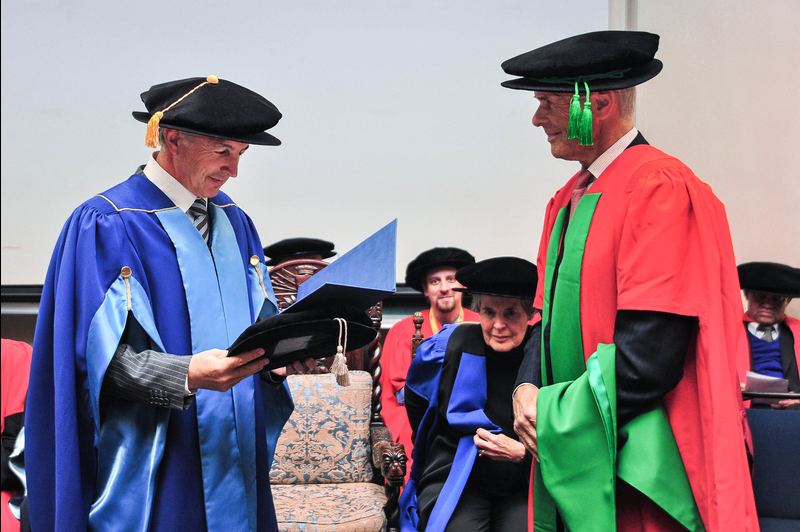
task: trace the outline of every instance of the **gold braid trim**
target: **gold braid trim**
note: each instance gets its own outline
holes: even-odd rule
[[[132,271],[130,267],[124,266],[121,270],[121,275],[124,279],[126,285],[127,299],[127,310],[130,311],[132,310],[132,306],[131,301],[132,301],[130,284],[129,279],[131,275]]]
[[[264,294],[265,300],[269,300],[268,292],[267,292],[264,281],[262,273],[258,267],[260,260],[257,255],[253,255],[250,259],[251,264],[257,272],[260,282],[261,287]]]
[[[92,197],[102,198],[111,204],[117,212],[126,211],[142,212],[149,213],[153,213],[162,212],[178,208],[177,206],[167,207],[168,208],[149,210],[145,209],[125,208],[120,208],[115,205],[113,201],[102,195],[98,194]]]

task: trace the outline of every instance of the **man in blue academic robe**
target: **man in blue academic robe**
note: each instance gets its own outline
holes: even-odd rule
[[[161,148],[131,178],[81,204],[68,220],[58,240],[44,286],[35,337],[26,419],[26,459],[31,519],[34,530],[145,530],[272,531],[276,526],[269,485],[269,468],[276,439],[293,406],[282,377],[293,369],[259,375],[267,361],[261,348],[228,358],[226,350],[251,323],[278,312],[258,235],[249,217],[219,188],[237,174],[240,155],[252,144],[277,145],[281,142],[267,132],[282,116],[275,106],[263,97],[239,85],[211,76],[161,83],[141,95],[148,112],[134,112],[135,119],[148,123],[147,146]]]

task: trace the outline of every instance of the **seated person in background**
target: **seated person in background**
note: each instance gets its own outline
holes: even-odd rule
[[[274,243],[263,248],[263,251],[266,259],[265,266],[275,266],[279,264],[290,260],[303,259],[323,260],[336,255],[333,243],[328,241],[314,238],[298,237],[294,238],[288,238]]]
[[[478,321],[478,314],[462,307],[462,293],[453,290],[461,286],[454,277],[458,268],[476,263],[474,257],[465,250],[452,247],[438,247],[423,252],[407,265],[405,281],[408,286],[423,293],[430,302],[430,309],[422,311],[423,321],[421,332],[426,339],[439,331],[442,325],[466,321]],[[406,480],[410,474],[413,446],[410,427],[404,405],[403,394],[408,368],[411,362],[411,345],[415,327],[412,316],[408,316],[392,326],[386,336],[381,357],[382,373],[380,379],[381,386],[382,416],[396,443],[403,443],[408,459]]]
[[[3,532],[16,532],[20,530],[19,512],[15,516],[9,505],[10,500],[17,513],[24,496],[24,487],[19,477],[14,473],[10,464],[10,459],[23,425],[25,402],[28,385],[32,347],[27,343],[3,338],[1,351],[2,363],[0,374],[2,378],[2,415],[0,419],[2,435],[2,498],[0,502],[0,515]]]
[[[743,319],[745,331],[739,347],[737,358],[740,379],[744,381],[748,371],[788,380],[788,388],[790,392],[800,393],[800,378],[797,373],[800,362],[800,321],[785,315],[786,308],[793,298],[800,297],[800,269],[782,264],[766,262],[750,262],[738,266],[740,284],[747,302],[747,308]],[[800,400],[786,399],[773,404],[771,408],[787,408],[800,411]],[[754,400],[751,407],[767,407]]]
[[[401,525],[403,532],[414,530],[474,532],[527,529],[527,505],[531,458],[513,430],[512,393],[527,343],[540,342],[539,329],[527,325],[534,313],[533,304],[537,281],[537,266],[521,258],[499,257],[478,262],[458,270],[456,278],[474,298],[472,306],[479,312],[480,324],[445,325],[439,333],[421,344],[409,369],[405,392],[406,407],[415,439],[416,453],[410,479],[401,498]]]

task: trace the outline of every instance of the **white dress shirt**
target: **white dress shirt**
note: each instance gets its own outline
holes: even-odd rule
[[[589,172],[596,178],[599,178],[601,175],[611,164],[630,144],[634,140],[638,134],[638,130],[634,127],[617,141],[607,150],[596,159],[588,168]],[[591,187],[594,181],[587,186],[587,192]]]
[[[766,325],[764,329],[759,329],[759,324],[755,322],[750,322],[747,326],[749,332],[761,340],[766,333],[766,329],[770,327]],[[779,335],[778,329],[776,325],[771,325],[773,341],[777,340]]]
[[[174,204],[188,215],[189,209],[197,198],[194,194],[187,189],[179,182],[162,168],[156,160],[154,152],[150,157],[142,173],[166,195],[172,200]]]

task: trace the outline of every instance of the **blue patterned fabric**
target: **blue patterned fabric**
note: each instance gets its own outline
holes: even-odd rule
[[[337,484],[273,485],[273,494],[278,522],[278,529],[283,532],[383,532],[386,528],[383,507],[386,501],[383,487],[372,483],[347,483]]]
[[[371,376],[365,371],[350,371],[351,387],[340,387],[332,374],[314,375],[293,375],[286,378],[296,406],[279,437],[270,474],[279,531],[294,532],[379,532],[386,528],[383,506],[387,500],[382,486],[370,482],[372,474],[369,428],[372,386]]]
[[[350,482],[369,482],[372,477],[369,437],[369,425],[372,385],[371,375],[363,371],[351,371],[351,386],[345,387],[337,385],[334,375],[292,375],[287,378],[295,406],[294,412],[286,423],[279,437],[270,474],[271,484],[345,483]]]

